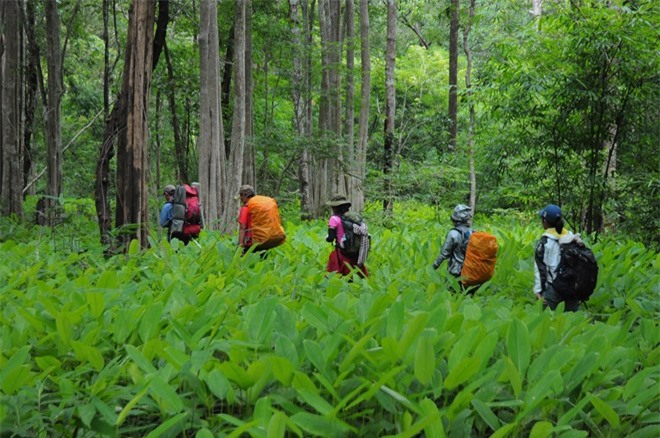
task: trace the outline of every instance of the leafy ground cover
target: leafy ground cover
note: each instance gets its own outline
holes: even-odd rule
[[[74,223],[46,231],[7,221],[0,225],[0,383],[0,435],[5,436],[310,436],[522,436],[545,437],[621,436],[656,437],[660,432],[660,356],[658,254],[635,242],[614,238],[592,244],[601,268],[596,294],[579,313],[544,310],[532,293],[532,250],[540,231],[535,217],[509,213],[475,220],[476,227],[495,233],[501,247],[495,277],[472,297],[451,292],[452,282],[443,265],[437,272],[430,267],[450,223],[445,213],[418,205],[405,207],[386,225],[376,212],[367,213],[374,238],[369,263],[371,278],[351,281],[324,275],[328,251],[324,221],[301,223],[285,220],[288,242],[263,260],[252,254],[240,258],[232,239],[205,232],[197,243],[185,247],[157,240],[147,252],[132,246],[127,254],[106,258],[95,244],[96,230],[79,206]]]

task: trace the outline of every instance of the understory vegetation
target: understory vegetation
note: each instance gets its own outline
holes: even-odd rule
[[[368,279],[328,277],[324,271],[330,247],[324,240],[325,221],[298,222],[293,211],[284,213],[287,242],[262,260],[253,253],[241,258],[233,237],[203,232],[199,240],[185,247],[155,235],[150,249],[141,251],[135,241],[127,253],[106,258],[97,241],[91,202],[67,202],[60,226],[42,229],[4,218],[0,224],[0,360],[0,436],[242,436],[265,437],[300,436],[503,436],[562,437],[617,436],[656,437],[660,431],[658,379],[660,375],[659,287],[658,253],[640,243],[611,236],[590,243],[600,263],[599,283],[593,298],[576,313],[544,310],[532,292],[533,276],[532,246],[541,233],[537,216],[509,212],[475,217],[475,228],[495,233],[500,247],[495,277],[472,297],[452,292],[453,283],[444,266],[436,271],[430,266],[449,227],[449,207],[431,207],[417,203],[400,204],[396,217],[382,221],[376,205],[366,211],[373,239]]]

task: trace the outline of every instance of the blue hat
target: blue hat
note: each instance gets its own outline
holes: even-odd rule
[[[550,224],[554,224],[558,220],[562,218],[562,211],[560,207],[556,205],[552,204],[548,204],[544,209],[539,212],[539,217],[544,219]]]

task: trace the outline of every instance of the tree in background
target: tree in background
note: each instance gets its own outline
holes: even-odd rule
[[[449,130],[448,149],[452,152],[455,148],[458,129],[458,43],[459,26],[460,6],[460,0],[452,0],[449,7],[450,23],[449,46],[449,95],[448,108]]]
[[[353,210],[360,212],[363,210],[365,201],[364,196],[365,188],[366,168],[367,164],[366,160],[368,139],[368,129],[371,94],[371,72],[370,37],[369,35],[370,27],[368,7],[368,0],[360,0],[360,28],[361,50],[361,99],[358,130],[358,139],[355,154],[355,164],[352,191]]]
[[[221,110],[220,74],[217,17],[217,2],[213,0],[201,0],[200,5],[200,33],[198,38],[200,55],[200,122],[198,142],[199,160],[199,180],[204,191],[202,202],[208,229],[219,229],[218,221],[223,213],[223,208],[227,202],[222,187],[225,180],[225,174],[224,133]]]
[[[1,106],[0,129],[0,214],[4,216],[15,215],[21,218],[23,214],[22,203],[23,174],[22,163],[23,139],[22,133],[24,105],[22,92],[23,84],[21,61],[23,55],[20,10],[22,6],[22,0],[0,1],[0,102]]]
[[[475,0],[470,0],[469,7],[468,20],[463,33],[463,40],[464,50],[467,60],[467,66],[465,74],[466,99],[467,101],[469,114],[468,133],[468,149],[470,176],[470,206],[473,213],[476,212],[476,193],[477,187],[476,180],[475,157],[474,132],[475,114],[474,94],[472,88],[471,81],[472,59],[472,53],[470,49],[468,37],[474,19],[475,7]]]
[[[118,242],[127,245],[133,238],[137,239],[142,247],[146,247],[148,243],[148,179],[149,173],[148,146],[150,137],[148,120],[149,110],[149,101],[153,59],[154,26],[156,14],[156,1],[133,0],[129,13],[128,37],[125,55],[125,62],[120,100],[126,103],[118,114],[119,126],[117,149],[116,200],[116,228],[123,229]]]
[[[387,31],[386,66],[386,74],[385,78],[386,86],[386,104],[384,128],[384,164],[383,169],[384,179],[383,208],[385,212],[393,213],[393,195],[391,177],[393,165],[394,129],[396,106],[395,79],[396,45],[396,31],[397,27],[396,14],[396,7],[395,0],[388,0],[387,5]]]

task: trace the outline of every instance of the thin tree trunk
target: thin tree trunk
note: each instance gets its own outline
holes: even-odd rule
[[[175,155],[178,168],[178,180],[182,182],[189,183],[188,172],[188,164],[187,149],[182,136],[177,113],[176,96],[176,88],[173,67],[170,58],[167,44],[164,44],[164,51],[167,69],[168,84],[167,91],[172,121],[172,127],[174,138],[174,143]]]
[[[449,59],[449,93],[448,106],[449,132],[448,147],[451,152],[456,148],[457,133],[458,96],[457,92],[458,80],[457,82],[458,65],[458,44],[459,24],[460,0],[451,0],[450,13]]]
[[[356,159],[357,169],[354,188],[353,189],[353,208],[357,211],[361,212],[364,207],[364,185],[366,174],[366,156],[368,140],[368,130],[370,106],[371,85],[371,76],[369,22],[368,4],[368,0],[360,0],[360,25],[361,47],[361,100],[358,133],[358,143],[356,153]]]
[[[245,43],[245,30],[246,0],[236,0],[236,16],[234,24],[235,29],[234,42],[234,98],[231,143],[231,152],[228,170],[228,179],[225,187],[227,200],[231,200],[238,194],[243,172],[243,159],[245,143]],[[236,226],[236,220],[239,204],[227,204],[223,216],[224,232],[232,232]]]
[[[346,41],[346,101],[345,124],[346,158],[348,163],[345,167],[347,171],[345,177],[345,183],[347,191],[352,201],[356,197],[356,193],[354,189],[356,177],[358,171],[357,167],[355,149],[355,125],[354,102],[355,89],[354,78],[355,48],[355,18],[353,0],[346,1],[345,17]]]
[[[473,97],[473,91],[471,87],[472,54],[469,45],[469,35],[471,26],[473,22],[475,7],[475,0],[470,0],[468,21],[463,34],[463,43],[467,61],[467,66],[465,75],[465,79],[469,109],[468,143],[469,151],[470,183],[470,206],[473,213],[476,212],[476,192],[477,188],[476,183],[475,158],[474,131],[474,115],[475,113]]]
[[[61,101],[63,93],[62,72],[62,52],[60,40],[60,18],[56,0],[46,0],[45,5],[47,53],[46,55],[48,76],[47,93],[48,97],[44,117],[45,115],[47,154],[47,181],[46,192],[47,196],[45,203],[47,212],[55,205],[62,192],[62,150],[61,127]],[[49,225],[52,225],[52,216],[49,215]]]
[[[199,38],[200,60],[200,122],[198,142],[199,160],[199,181],[204,192],[202,202],[207,229],[219,229],[225,201],[222,188],[225,183],[225,169],[224,136],[221,107],[220,69],[217,18],[217,2],[213,0],[201,0],[200,5],[200,33]]]
[[[254,87],[252,63],[252,0],[247,0],[246,5],[245,45],[245,147],[243,173],[243,183],[252,185],[257,190],[255,154],[254,137]]]
[[[396,108],[395,91],[395,79],[394,75],[395,69],[396,29],[396,9],[395,0],[388,0],[387,5],[387,36],[386,59],[386,113],[384,133],[384,165],[383,169],[384,177],[384,192],[383,207],[385,212],[391,214],[393,211],[393,196],[391,176],[393,164],[393,155],[394,125]]]

